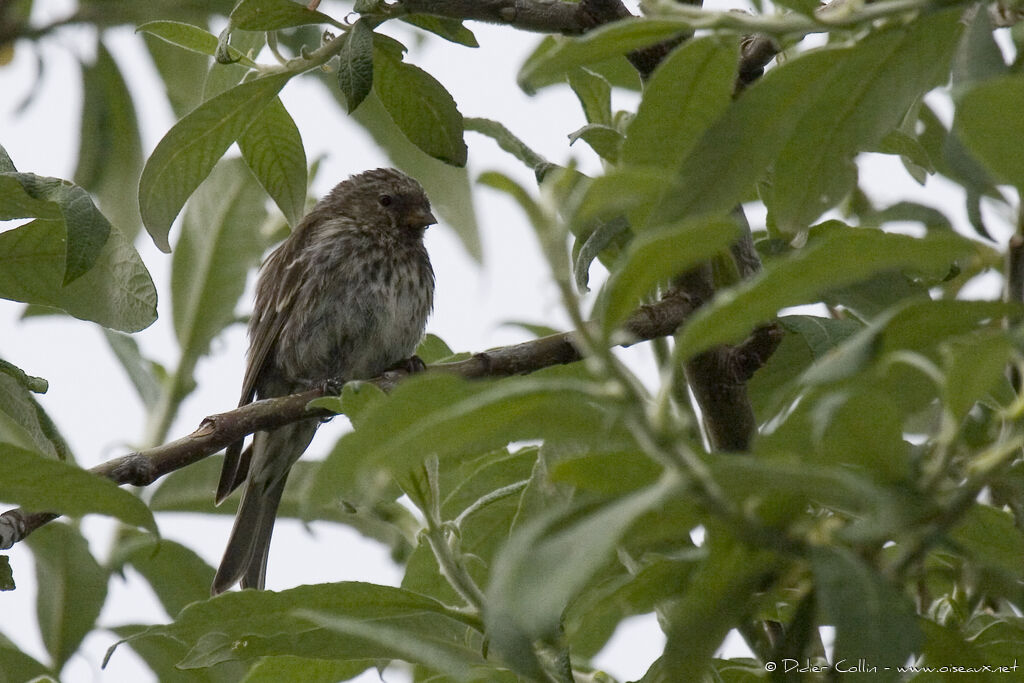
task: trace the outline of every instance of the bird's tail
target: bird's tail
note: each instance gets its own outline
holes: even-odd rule
[[[222,593],[240,580],[243,588],[263,589],[264,585],[268,554],[277,509],[284,486],[284,480],[265,489],[251,482],[246,485],[230,537],[211,589],[213,596]]]
[[[290,468],[304,451],[315,432],[317,422],[307,420],[277,429],[272,432],[260,432],[256,434],[253,446],[253,459],[228,543],[211,588],[212,595],[221,594],[240,580],[243,588],[264,589],[268,556],[276,515]]]

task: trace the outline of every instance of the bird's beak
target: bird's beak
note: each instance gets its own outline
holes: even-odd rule
[[[427,209],[419,209],[411,214],[409,217],[408,224],[413,227],[425,228],[431,225],[437,224],[437,220],[433,213]]]

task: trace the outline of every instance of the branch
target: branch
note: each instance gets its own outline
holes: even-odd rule
[[[193,433],[166,444],[136,452],[108,461],[89,470],[116,483],[145,487],[165,475],[199,461],[256,431],[269,430],[309,417],[328,417],[334,414],[324,409],[307,407],[310,401],[331,393],[325,386],[293,395],[261,400],[226,412],[207,416]],[[427,371],[451,373],[468,379],[526,374],[551,366],[579,361],[583,357],[574,342],[575,332],[566,332],[476,354],[465,360],[428,366]],[[624,345],[672,334],[697,306],[685,295],[670,294],[657,303],[640,307],[626,323],[619,344]],[[7,549],[59,515],[51,512],[35,513],[18,508],[0,514],[0,550]],[[392,371],[370,381],[386,391],[393,389],[409,373],[402,371]]]
[[[781,48],[778,42],[773,38],[764,34],[752,34],[743,37],[741,41],[741,53],[737,77],[734,90],[737,94],[763,75],[764,69],[771,60],[777,55]]]
[[[586,0],[576,3],[572,2],[533,0],[401,0],[397,8],[404,14],[423,14],[456,19],[475,20],[506,25],[523,30],[548,33],[581,34],[596,25],[587,8],[593,3]]]

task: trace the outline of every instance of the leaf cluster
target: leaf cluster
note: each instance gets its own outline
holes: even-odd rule
[[[246,278],[274,237],[302,219],[310,173],[300,134],[280,95],[293,78],[316,80],[405,169],[418,177],[472,254],[480,251],[467,171],[466,129],[493,138],[539,178],[536,192],[496,170],[481,175],[480,185],[511,195],[534,227],[586,361],[533,374],[468,381],[440,372],[410,378],[388,395],[366,382],[316,404],[347,416],[353,425],[322,462],[298,463],[283,497],[280,516],[345,524],[387,545],[405,573],[399,587],[345,582],[207,597],[213,569],[191,549],[156,534],[161,514],[232,514],[234,504],[213,508],[218,458],[181,470],[141,494],[121,490],[73,465],[68,447],[34,397],[46,383],[0,363],[0,499],[29,509],[112,516],[122,524],[105,561],[98,560],[77,525],[53,523],[29,536],[39,584],[38,624],[50,661],[40,663],[0,637],[0,669],[12,677],[57,676],[96,625],[111,580],[132,568],[151,586],[171,622],[108,627],[164,680],[343,680],[392,660],[408,663],[414,681],[610,680],[592,662],[625,618],[654,613],[665,635],[664,650],[642,681],[787,679],[783,661],[806,661],[826,672],[863,659],[882,680],[945,680],[897,667],[1009,667],[1024,636],[1024,438],[1020,378],[1023,286],[990,237],[1002,226],[982,204],[1019,218],[1024,166],[1012,142],[1022,137],[1020,63],[1005,63],[988,14],[960,3],[913,0],[820,10],[802,2],[781,3],[792,12],[743,16],[651,1],[646,16],[614,22],[576,37],[546,36],[519,70],[524,91],[567,85],[579,99],[581,124],[566,140],[598,155],[602,172],[590,176],[552,164],[496,120],[464,117],[439,79],[415,65],[405,45],[379,30],[391,21],[472,48],[477,40],[456,16],[408,14],[401,3],[356,2],[354,23],[288,0],[240,0],[219,37],[207,31],[212,9],[189,7],[130,16],[156,65],[179,120],[143,160],[132,94],[99,34],[95,62],[84,66],[83,136],[74,183],[19,171],[0,147],[0,219],[28,221],[0,233],[0,296],[101,324],[148,412],[147,446],[162,442],[213,341],[234,321]],[[707,449],[701,424],[716,417],[693,407],[687,384],[701,358],[717,349],[738,350],[765,323],[780,331],[779,349],[727,383],[742,386],[757,428],[743,454]],[[695,272],[710,272],[713,290],[671,338],[652,344],[658,375],[640,378],[613,350],[632,311],[678,289]],[[938,174],[962,187],[970,226],[956,225],[938,209],[905,201],[879,208],[859,183],[858,154],[893,154],[919,183]],[[148,360],[130,335],[156,318],[156,289],[131,241],[140,225],[171,258],[170,316],[180,353],[172,368]],[[775,37],[784,56],[757,82],[736,94],[742,36],[753,29]],[[679,43],[643,83],[630,71],[626,54],[666,39]],[[964,300],[964,284],[989,271],[1007,280],[1008,300]],[[419,355],[438,365],[462,358],[436,337],[426,338]],[[615,88],[639,89],[636,111],[613,110]],[[955,114],[945,124],[930,93],[947,86]],[[610,272],[592,298],[582,296],[596,261]],[[730,632],[743,636],[748,657],[719,652]],[[767,218],[752,234],[743,213],[756,204]],[[812,32],[828,33],[827,45],[807,50],[800,39]],[[4,557],[0,585],[13,589],[14,577]],[[138,205],[124,200],[124,186],[138,186]]]

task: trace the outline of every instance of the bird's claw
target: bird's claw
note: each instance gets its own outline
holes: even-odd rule
[[[325,395],[337,396],[341,394],[343,388],[346,382],[345,378],[338,377],[330,378],[323,381],[320,387],[322,391]]]
[[[386,372],[393,371],[401,371],[410,374],[414,374],[422,372],[426,370],[426,365],[420,357],[414,355],[409,358],[401,360],[389,367]]]

